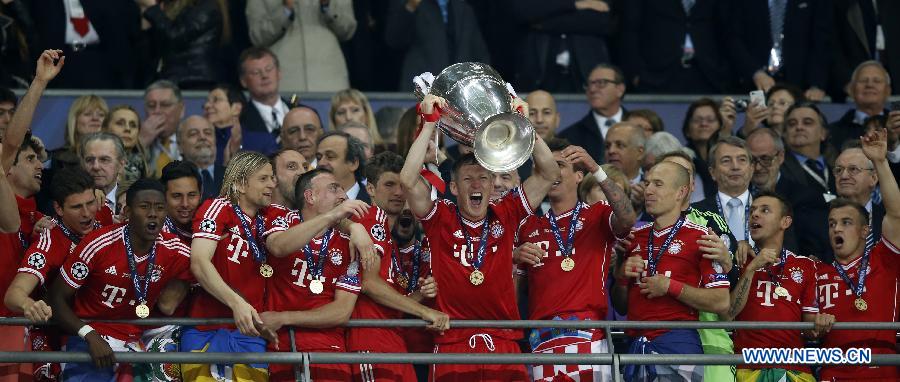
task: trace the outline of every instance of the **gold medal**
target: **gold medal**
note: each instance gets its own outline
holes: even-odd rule
[[[856,309],[860,311],[866,311],[867,309],[867,303],[862,297],[855,299],[854,304]]]
[[[310,292],[317,295],[322,293],[324,290],[324,285],[322,281],[317,279],[310,281],[310,283],[309,288]]]
[[[135,312],[137,317],[143,319],[143,318],[147,318],[150,314],[150,309],[146,304],[142,302],[142,303],[137,306],[136,305]]]
[[[261,275],[265,278],[269,278],[273,276],[274,272],[274,271],[273,267],[266,263],[264,263],[260,265],[259,270],[260,275]]]
[[[563,271],[568,272],[573,270],[575,266],[575,261],[570,257],[565,257],[562,261],[560,265],[560,266]]]
[[[786,288],[785,288],[781,286],[777,286],[775,290],[775,294],[780,297],[787,297],[789,294]]]
[[[469,278],[471,283],[471,284],[476,286],[481,285],[484,281],[484,275],[481,271],[476,269],[471,273]]]
[[[409,285],[409,281],[406,276],[402,275],[399,275],[396,279],[397,285],[399,285],[403,290],[407,289]]]

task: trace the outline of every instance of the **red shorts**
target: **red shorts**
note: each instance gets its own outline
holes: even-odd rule
[[[414,370],[411,364],[359,364],[352,365],[353,381],[360,382],[416,382],[417,378]],[[358,352],[361,353],[369,353],[367,352]]]
[[[310,378],[316,382],[323,381],[345,382],[351,379],[351,369],[349,365],[345,364],[312,364],[310,367]],[[292,382],[296,381],[295,374],[294,365],[288,364],[269,364],[269,382],[277,382],[279,381]]]
[[[827,366],[822,368],[820,372],[820,381],[827,381],[843,382],[847,381],[868,381],[891,382],[896,381],[900,382],[900,375],[896,366],[886,366]]]
[[[432,370],[433,382],[450,382],[487,381],[491,382],[522,381],[529,381],[525,366],[520,364],[501,365],[489,364],[480,365],[472,364],[434,364]],[[487,335],[475,335],[470,338],[468,342],[462,342],[447,344],[435,344],[435,353],[520,353],[519,345],[513,341],[500,338],[493,338]]]

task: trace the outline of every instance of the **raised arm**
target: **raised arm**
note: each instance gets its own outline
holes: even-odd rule
[[[880,129],[870,132],[861,138],[863,152],[868,159],[872,161],[878,178],[882,199],[886,213],[882,223],[882,237],[895,244],[900,243],[900,190],[897,182],[890,168],[887,158],[887,143],[886,130]]]
[[[613,231],[617,237],[623,237],[629,233],[637,218],[637,216],[633,208],[628,195],[625,194],[624,190],[609,178],[605,172],[587,152],[581,146],[569,146],[562,151],[562,155],[572,164],[590,172],[584,176],[594,176],[605,195],[614,213],[612,222],[613,226]]]
[[[301,249],[311,241],[320,232],[336,224],[346,218],[353,216],[360,217],[365,215],[369,206],[364,202],[353,200],[347,200],[335,207],[329,212],[303,222],[284,231],[273,233],[268,236],[265,243],[268,253],[276,257],[284,257]]]
[[[18,150],[31,126],[34,113],[41,97],[49,82],[56,77],[64,65],[65,59],[61,50],[45,50],[38,59],[36,69],[35,77],[26,93],[20,101],[2,140],[3,153],[0,157],[4,173],[9,171],[16,157]],[[59,61],[54,64],[55,59]]]
[[[425,216],[432,210],[434,203],[431,199],[431,190],[427,182],[423,180],[419,172],[422,170],[430,139],[437,123],[426,121],[410,148],[400,175],[406,194],[408,203],[411,210],[416,217],[421,218]],[[419,105],[422,114],[432,116],[436,114],[436,107],[446,107],[446,101],[442,98],[428,94]]]
[[[218,242],[213,240],[202,238],[193,238],[191,246],[191,271],[201,286],[209,293],[232,310],[236,325],[242,334],[252,336],[259,336],[260,334],[254,325],[262,322],[256,310],[248,303],[225,282],[212,263],[212,259]]]
[[[540,136],[535,133],[535,144],[533,154],[533,160],[535,167],[534,174],[523,182],[522,188],[533,212],[538,208],[554,182],[560,178],[560,170],[548,146]]]

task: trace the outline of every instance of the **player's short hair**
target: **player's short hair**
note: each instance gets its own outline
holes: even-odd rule
[[[851,207],[857,211],[860,216],[862,220],[863,225],[868,225],[870,215],[863,205],[846,198],[839,197],[829,202],[828,209],[829,215],[833,210],[845,207]]]
[[[261,169],[266,165],[272,165],[267,157],[260,153],[252,151],[240,151],[232,157],[225,171],[224,177],[220,191],[220,195],[228,199],[233,203],[237,203],[238,199],[238,192],[236,186],[238,184],[246,184],[250,176],[255,172]]]
[[[186,161],[176,160],[167,164],[161,171],[160,183],[164,186],[167,191],[168,187],[168,183],[171,181],[183,178],[194,178],[197,182],[198,188],[202,188],[202,179],[198,169],[194,163]]]
[[[13,164],[14,165],[18,164],[19,160],[19,155],[24,151],[30,148],[35,152],[39,160],[43,162],[47,158],[47,154],[44,145],[38,137],[33,136],[31,132],[27,132],[25,137],[18,149],[17,153],[14,159]]]
[[[53,187],[49,187],[51,200],[56,203],[59,207],[63,207],[66,198],[74,194],[78,194],[88,190],[94,191],[95,187],[94,180],[90,174],[80,166],[67,166],[56,171],[52,178]]]
[[[398,174],[401,172],[404,164],[404,158],[400,156],[400,155],[390,151],[385,151],[373,156],[366,166],[365,173],[367,181],[375,186],[384,172],[394,172]]]
[[[306,191],[311,189],[314,178],[325,173],[332,174],[332,171],[324,168],[316,168],[305,173],[299,176],[295,184],[294,195],[294,199],[298,209],[302,209],[302,207],[305,203],[304,195]]]
[[[0,87],[0,103],[12,103],[15,107],[17,104],[17,98],[14,92],[8,88],[4,87]]]
[[[165,196],[165,188],[160,182],[154,179],[146,178],[141,178],[132,183],[126,192],[125,204],[128,206],[132,206],[138,193],[142,191],[156,191]]]
[[[570,146],[572,146],[570,142],[564,138],[554,137],[556,136],[545,139],[545,143],[546,143],[551,152],[561,151]]]
[[[459,170],[464,166],[471,165],[476,165],[481,167],[481,165],[477,160],[474,153],[468,153],[463,155],[462,155],[453,163],[451,175],[451,180],[456,181],[458,177]]]
[[[775,199],[780,203],[781,213],[782,217],[793,217],[793,209],[792,205],[785,197],[778,193],[771,191],[760,191],[753,199],[754,201],[760,198],[765,197],[769,197]]]
[[[674,175],[673,180],[674,180],[673,187],[678,188],[684,186],[689,186],[690,182],[690,176],[688,170],[679,164],[670,162],[661,162],[655,165],[654,165],[652,169],[655,169],[660,166],[671,166],[673,172],[671,173]]]

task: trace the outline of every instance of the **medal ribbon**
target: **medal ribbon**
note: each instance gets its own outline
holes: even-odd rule
[[[164,221],[165,226],[169,229],[170,232],[176,234],[180,238],[185,240],[190,241],[192,235],[188,232],[177,227],[177,226],[171,218],[167,216]]]
[[[324,234],[322,238],[322,243],[319,250],[319,255],[318,262],[314,262],[312,250],[308,242],[303,248],[305,258],[310,275],[315,279],[319,278],[323,275],[325,262],[329,245],[334,233],[334,228],[329,228]],[[303,223],[303,218],[301,214],[300,219]]]
[[[473,260],[472,265],[475,270],[479,270],[483,262],[487,244],[487,237],[489,229],[491,215],[489,210],[484,220],[477,255],[473,256]],[[457,208],[456,214],[469,252],[473,252],[473,248],[471,245],[471,241],[462,217],[458,207]]]
[[[749,213],[752,202],[752,196],[748,197],[748,201],[745,205],[744,218],[744,227],[745,235],[744,237],[746,241],[750,242],[749,221]],[[722,218],[726,218],[718,193],[715,198],[719,214]]]
[[[406,290],[407,293],[412,293],[417,287],[420,264],[421,243],[415,241],[412,257],[412,269],[410,274],[406,273],[402,268],[399,261],[399,252],[396,247],[392,246],[392,265],[397,273],[399,273],[407,277],[408,283]]]
[[[557,217],[551,209],[549,213],[549,221],[553,235],[562,255],[566,258],[570,257],[572,254],[574,237],[575,235],[575,229],[580,211],[582,207],[582,203],[578,202],[573,210],[568,229],[566,243],[563,242],[559,227],[557,223]]]
[[[787,255],[787,250],[784,248],[782,248],[779,259],[780,263],[780,270],[777,276],[772,272],[772,266],[766,267],[766,271],[770,279],[776,287],[780,287],[780,280],[783,273],[786,265]],[[757,247],[753,247],[754,251],[757,256],[758,256],[761,250]]]
[[[841,264],[840,265],[835,259],[832,264],[835,268],[837,272],[857,298],[861,298],[864,288],[871,251],[874,246],[874,238],[871,232],[867,238],[863,255],[859,265],[858,283],[855,286],[853,282],[849,277]]]
[[[648,250],[648,276],[655,276],[658,262],[673,240],[685,221],[685,217],[681,214],[678,219],[672,227],[658,253],[654,257],[654,248],[653,241],[656,232],[654,228],[651,227],[647,246]]]
[[[76,244],[80,244],[81,236],[75,234],[63,223],[61,219],[58,219],[57,224],[57,225],[66,237],[71,241]]]
[[[134,285],[136,299],[142,304],[146,304],[153,268],[154,268],[156,253],[156,245],[155,241],[149,252],[147,267],[145,272],[143,289],[141,289],[135,256],[129,235],[130,229],[126,224],[123,231],[123,239],[126,251],[126,256],[128,261],[130,274]]]
[[[257,242],[257,237],[253,235],[248,222],[244,218],[244,214],[239,206],[233,203],[231,205],[234,211],[241,223],[241,231],[244,236],[246,236],[247,241],[256,261],[262,263],[266,262],[266,255],[265,248],[260,246]],[[257,235],[261,235],[264,229],[263,219],[258,212],[255,218],[255,223],[257,231]]]

